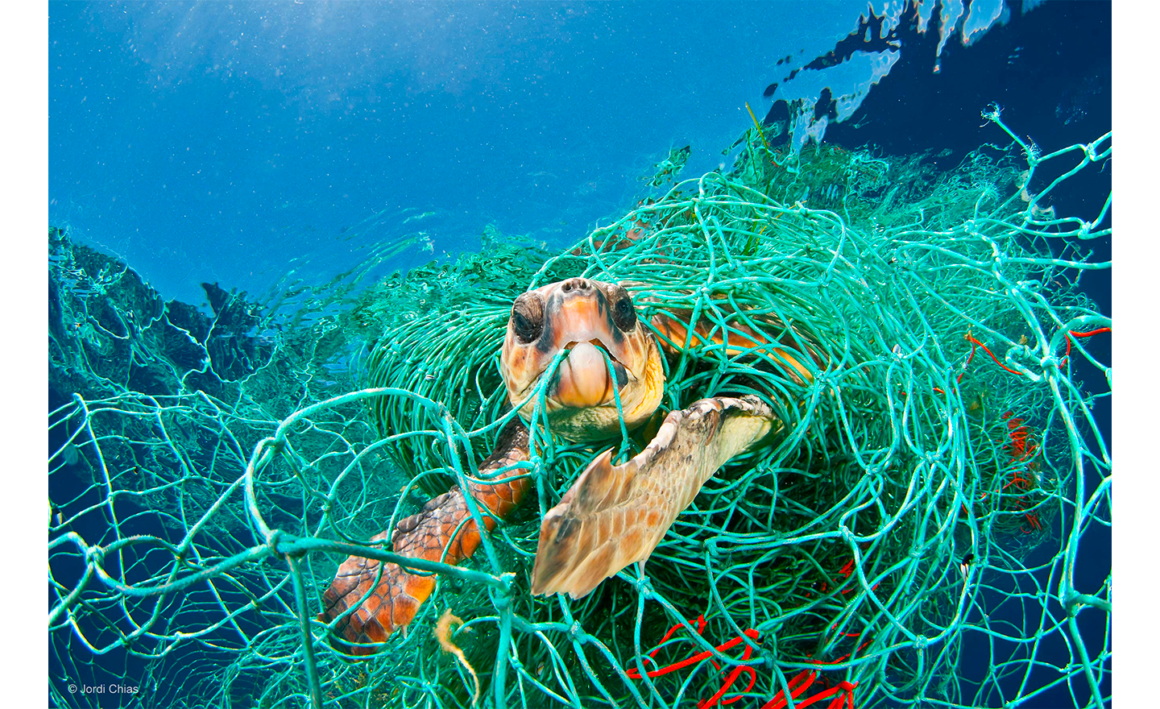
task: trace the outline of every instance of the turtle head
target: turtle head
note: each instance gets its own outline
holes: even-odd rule
[[[546,413],[552,430],[572,441],[597,440],[613,436],[621,429],[614,395],[618,392],[625,425],[629,429],[644,423],[656,409],[663,393],[664,377],[663,367],[654,337],[638,317],[629,293],[620,285],[581,278],[573,278],[523,293],[513,304],[501,356],[501,370],[512,405],[519,405],[534,391],[559,351],[568,353],[551,378],[545,392]],[[526,419],[531,419],[535,400],[526,402],[519,412]]]

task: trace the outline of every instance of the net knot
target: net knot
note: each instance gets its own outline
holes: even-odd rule
[[[279,529],[274,529],[267,534],[266,545],[267,547],[273,555],[277,555],[278,551],[277,546],[283,531]]]
[[[84,545],[84,553],[86,564],[93,566],[99,566],[103,559],[104,549],[99,545],[91,545],[93,546]]]
[[[927,647],[929,640],[923,635],[919,635],[915,637],[913,644],[914,648],[918,650],[923,650]]]
[[[568,630],[570,635],[574,641],[581,643],[587,642],[589,636],[583,629],[579,621],[575,619]]]
[[[511,598],[506,592],[501,590],[492,588],[490,591],[490,596],[493,606],[498,613],[503,613],[510,609],[511,605]]]
[[[765,670],[772,672],[776,666],[776,654],[773,648],[773,640],[776,636],[771,633],[763,644],[759,648],[758,653],[763,658]]]
[[[508,572],[501,574],[500,579],[504,584],[502,588],[489,585],[488,590],[489,596],[495,610],[500,613],[507,611],[512,606],[512,583],[515,577],[514,573]]]

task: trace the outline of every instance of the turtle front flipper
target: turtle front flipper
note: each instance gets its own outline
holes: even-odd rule
[[[370,643],[383,643],[394,630],[406,627],[435,588],[435,576],[411,574],[396,564],[387,563],[379,576],[380,561],[351,556],[341,564],[334,579],[324,594],[324,610],[317,619],[328,624],[366,596],[356,611],[335,623],[336,637],[348,653],[369,656],[377,650]],[[480,532],[468,509],[463,491],[457,486],[428,502],[421,511],[398,522],[393,536],[387,532],[374,536],[371,541],[392,537],[392,549],[395,553],[409,557],[455,564],[471,556],[481,542]],[[518,505],[528,488],[528,478],[514,479],[525,471],[512,470],[492,482],[469,484],[470,493],[480,508],[488,510],[497,518],[503,519]],[[516,416],[503,430],[492,453],[479,467],[481,477],[528,459],[528,430]],[[495,527],[496,519],[484,517],[484,524],[489,532]]]
[[[706,480],[729,459],[760,444],[782,427],[769,406],[753,395],[740,398],[716,398],[699,400],[685,410],[670,412],[648,448],[622,465],[612,466],[610,449],[594,460],[555,507],[543,517],[532,580],[532,593],[538,595],[567,592],[573,599],[583,597],[603,581],[634,562],[645,562],[682,510],[690,504]]]

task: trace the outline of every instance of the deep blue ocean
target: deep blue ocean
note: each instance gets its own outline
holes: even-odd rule
[[[1102,1],[956,0],[873,3],[873,14],[865,0],[796,2],[264,2],[79,2],[52,0],[49,11],[49,226],[66,230],[71,240],[122,260],[162,297],[211,313],[210,283],[268,304],[289,284],[320,286],[378,256],[382,244],[420,232],[422,246],[391,255],[369,271],[372,278],[479,250],[487,226],[558,250],[619,217],[641,199],[643,183],[675,147],[691,146],[685,178],[725,166],[723,152],[753,124],[746,103],[764,126],[841,147],[869,146],[890,155],[930,152],[950,166],[981,144],[1004,139],[979,113],[998,102],[1006,124],[1048,150],[1091,141],[1111,129],[1111,3]],[[1111,169],[1074,178],[1054,197],[1055,210],[1093,220],[1105,204]],[[1111,565],[1111,531],[1091,530],[1077,574],[1102,581]],[[1085,272],[1082,289],[1109,317],[1113,311],[1109,269]],[[141,662],[116,651],[79,660],[136,682]],[[1074,706],[1067,686],[1057,684],[1020,706],[1045,709]],[[1099,428],[1111,446],[1110,399],[1094,407]],[[1101,362],[1111,363],[1110,337],[1085,343]],[[50,654],[50,682],[64,682],[69,671]],[[105,696],[76,706],[121,706],[126,699]],[[1110,239],[1094,245],[1093,261],[1110,260]],[[68,403],[67,392],[50,390],[50,410]],[[951,29],[939,32],[947,13],[960,13]],[[1100,639],[1103,626],[1082,628]],[[964,676],[986,669],[963,666]]]

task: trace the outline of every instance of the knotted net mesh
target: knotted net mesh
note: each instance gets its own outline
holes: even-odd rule
[[[1110,134],[1045,155],[1007,130],[996,109],[984,114],[1010,145],[982,147],[949,171],[926,160],[810,146],[797,155],[771,150],[755,129],[737,143],[734,169],[678,182],[562,253],[488,230],[481,251],[353,288],[343,283],[264,308],[209,286],[213,317],[159,298],[125,266],[52,234],[52,384],[62,403],[50,414],[50,695],[60,705],[414,707],[677,706],[1000,706],[1062,694],[1078,708],[1110,701],[1110,567],[1079,578],[1081,541],[1110,525],[1111,454],[1093,410],[1110,398],[1111,367],[1091,352],[1111,323],[1078,287],[1081,273],[1111,266],[1090,256],[1090,246],[1110,239],[1110,193],[1094,221],[1054,214],[1051,195],[1080,171],[1099,170],[1110,157]],[[644,320],[661,311],[709,323],[716,334],[666,363],[665,412],[712,395],[754,394],[769,402],[786,426],[773,445],[737,458],[709,481],[641,570],[631,566],[580,601],[528,594],[540,521],[594,456],[610,446],[622,460],[644,443],[631,435],[595,447],[567,443],[534,426],[528,474],[536,491],[462,566],[405,560],[368,540],[456,482],[465,488],[509,416],[497,363],[510,303],[522,291],[574,275],[626,283]],[[402,563],[418,573],[438,573],[438,590],[376,656],[355,662],[330,646],[327,626],[314,619],[337,565],[348,553]],[[739,327],[764,334],[774,321],[821,354],[812,381],[787,377],[775,354],[737,346]],[[121,685],[118,697],[68,693],[69,683]],[[453,628],[437,621],[448,610],[462,621]]]

